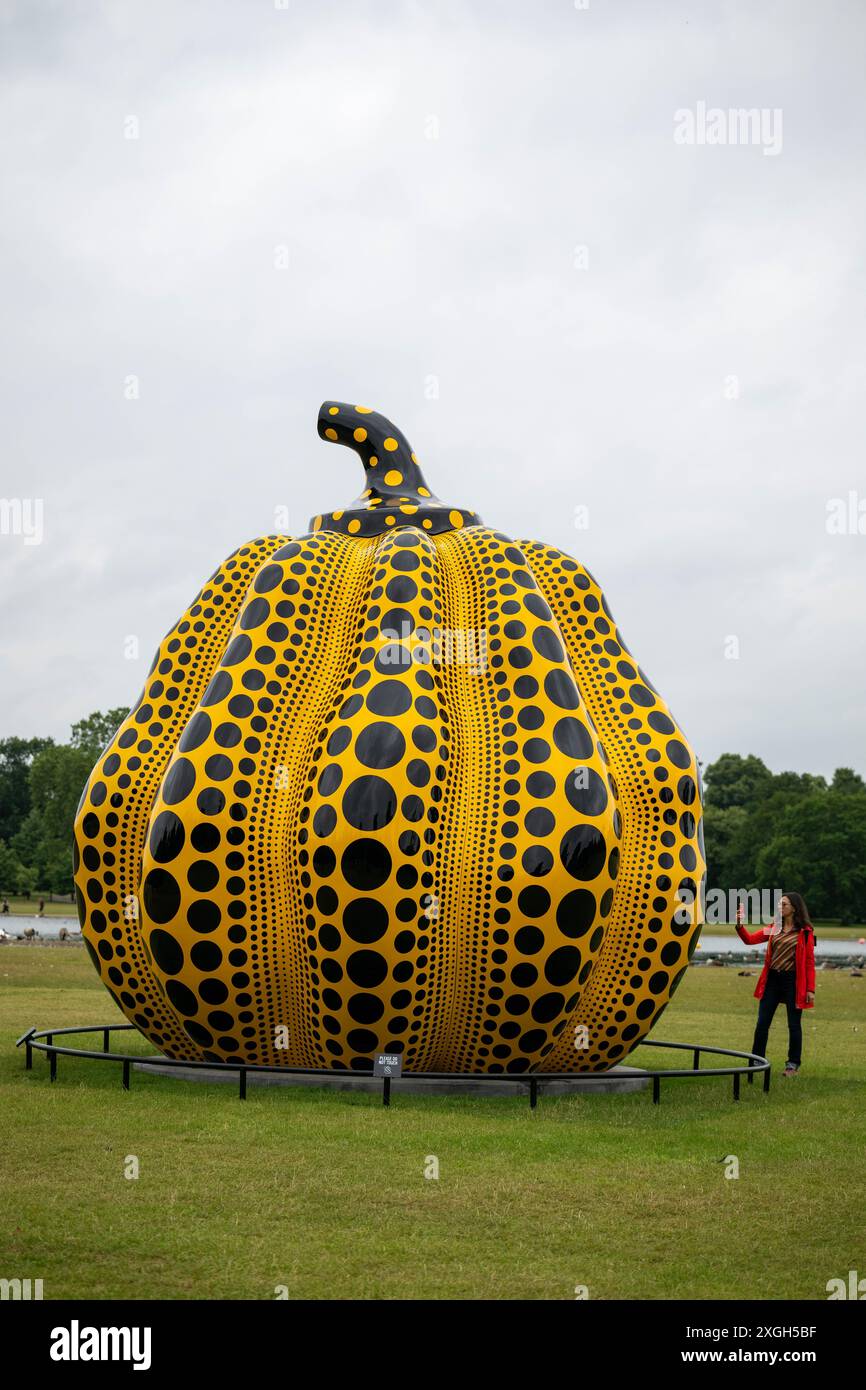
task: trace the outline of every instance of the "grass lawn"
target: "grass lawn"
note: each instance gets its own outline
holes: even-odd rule
[[[16,916],[35,917],[38,911],[39,904],[42,900],[44,916],[77,919],[77,910],[74,902],[51,902],[46,896],[43,900],[39,897],[27,899],[8,895],[7,899],[10,909],[9,916]],[[0,926],[5,919],[0,915]]]
[[[80,948],[4,946],[0,948],[0,1083],[4,1120],[0,1134],[4,1195],[0,1225],[0,1277],[43,1278],[45,1298],[273,1299],[276,1286],[287,1285],[290,1298],[572,1299],[576,1285],[587,1284],[591,1298],[825,1299],[827,1279],[866,1269],[863,1076],[866,1047],[866,981],[840,971],[818,975],[818,1008],[804,1016],[804,1073],[785,1083],[777,1070],[768,1098],[757,1083],[732,1102],[730,1080],[669,1082],[655,1108],[648,1093],[544,1099],[533,1114],[525,1099],[395,1097],[389,1111],[372,1095],[254,1087],[243,1105],[233,1089],[134,1074],[129,1094],[120,1087],[119,1068],[59,1058],[57,1083],[50,1087],[45,1057],[36,1055],[29,1075],[12,1043],[27,1027],[113,1021],[118,1015]],[[753,974],[707,968],[691,969],[657,1031],[660,1038],[749,1048],[756,1009]],[[675,1065],[677,1055],[644,1048],[629,1059],[648,1066]],[[779,1016],[769,1039],[771,1061],[784,1063],[786,1034]],[[439,1181],[423,1177],[428,1155],[439,1158]],[[139,1179],[123,1177],[128,1154],[139,1159]],[[727,1155],[739,1159],[740,1177],[725,1179]]]

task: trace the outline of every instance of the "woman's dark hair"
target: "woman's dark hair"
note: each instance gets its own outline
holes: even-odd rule
[[[802,895],[794,891],[789,891],[784,894],[788,899],[792,906],[794,927],[798,931],[802,930],[805,926],[810,925],[808,910]]]

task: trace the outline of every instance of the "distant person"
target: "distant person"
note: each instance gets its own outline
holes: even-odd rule
[[[802,1010],[814,1007],[815,994],[814,929],[809,921],[805,903],[800,893],[790,892],[781,898],[776,921],[752,933],[743,926],[745,916],[742,904],[737,907],[736,930],[742,940],[751,945],[767,942],[763,969],[754,993],[760,1002],[756,1027],[751,1052],[765,1058],[770,1027],[778,1005],[782,1003],[786,1006],[789,1038],[788,1056],[783,1075],[790,1078],[799,1072],[802,1058]]]
[[[45,904],[43,898],[41,898],[38,904],[37,917],[43,917],[44,915]]]
[[[10,911],[8,899],[4,896],[2,900],[2,908],[0,911],[2,911],[2,915],[9,915]]]

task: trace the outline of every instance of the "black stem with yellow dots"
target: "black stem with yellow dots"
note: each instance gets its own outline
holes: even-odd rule
[[[311,531],[328,530],[363,537],[381,535],[396,527],[411,526],[436,534],[482,523],[475,512],[443,503],[429,489],[415,454],[404,434],[386,417],[365,407],[326,400],[319,409],[318,432],[322,439],[347,446],[359,454],[365,470],[365,490],[348,508],[323,514],[312,519]]]

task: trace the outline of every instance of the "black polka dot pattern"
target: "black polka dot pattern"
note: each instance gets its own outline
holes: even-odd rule
[[[598,584],[584,567],[555,549],[533,542],[519,543],[555,619],[608,761],[608,771],[618,790],[619,868],[607,935],[594,970],[569,1025],[547,1063],[551,1069],[600,1070],[623,1059],[648,1032],[663,1011],[682,978],[700,936],[699,895],[705,870],[700,775],[695,757],[666,704],[630,654]],[[581,885],[561,903],[562,929],[586,922],[591,906]],[[571,799],[574,806],[594,804],[604,791],[591,781]],[[577,1051],[574,1047],[574,1028],[585,1030],[587,1046]],[[574,730],[567,728],[563,736],[574,739]]]
[[[196,793],[187,786],[187,764],[175,771],[211,734],[214,724],[202,703],[225,650],[250,583],[271,554],[286,543],[286,537],[270,536],[241,547],[218,568],[158,649],[141,694],[90,776],[74,824],[76,898],[85,943],[99,975],[126,1016],[167,1056],[199,1060],[203,1057],[166,990],[166,980],[187,964],[180,938],[158,922],[176,923],[178,905],[190,890],[176,864],[183,852],[210,856],[218,845],[198,819],[190,834],[185,810]],[[213,931],[221,913],[216,906],[194,900],[186,907],[197,927]],[[162,798],[157,806],[157,791],[166,780],[175,805]],[[143,926],[151,925],[150,942]]]
[[[198,1060],[235,1059],[365,1072],[378,1051],[402,1052],[407,1070],[499,1072],[603,1069],[625,1056],[651,1028],[679,983],[697,938],[697,912],[681,898],[697,894],[704,868],[699,774],[693,753],[665,704],[625,647],[598,586],[579,564],[547,546],[514,541],[429,498],[414,455],[390,422],[361,408],[325,403],[319,433],[357,448],[376,482],[352,512],[324,517],[309,536],[262,538],[229,557],[162,643],[139,699],[93,771],[76,818],[76,888],[84,936],[99,974],[126,1015],[168,1056]]]

